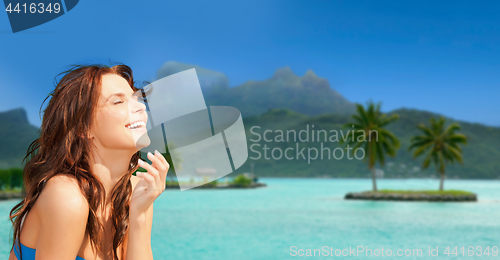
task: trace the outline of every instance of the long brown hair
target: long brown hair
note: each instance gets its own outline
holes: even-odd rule
[[[13,240],[20,252],[20,237],[22,220],[30,211],[43,189],[47,181],[52,177],[59,174],[72,175],[77,181],[82,193],[86,197],[89,207],[89,211],[86,228],[94,252],[102,252],[101,244],[104,227],[97,217],[97,212],[100,207],[104,208],[105,198],[104,186],[92,172],[90,167],[92,142],[88,135],[91,125],[93,121],[101,92],[101,84],[102,76],[106,74],[115,74],[125,78],[135,93],[138,89],[134,82],[131,67],[122,64],[111,67],[102,65],[76,65],[58,75],[62,77],[59,82],[55,78],[56,88],[50,93],[51,98],[45,110],[40,131],[40,137],[31,143],[23,162],[26,162],[23,173],[25,198],[10,211],[10,219],[14,227]],[[129,225],[129,205],[132,189],[130,181],[131,173],[137,170],[140,152],[136,152],[131,158],[127,174],[123,175],[111,191],[112,206],[113,240],[113,259],[118,260],[117,248],[123,241]],[[123,246],[121,255],[125,254]]]

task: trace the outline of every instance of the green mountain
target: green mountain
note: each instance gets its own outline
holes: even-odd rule
[[[243,118],[247,136],[249,151],[249,160],[235,173],[249,172],[253,163],[255,173],[259,176],[316,177],[369,177],[369,172],[365,163],[361,160],[354,158],[349,159],[345,153],[342,158],[340,150],[341,146],[333,134],[337,131],[339,140],[349,131],[341,126],[350,120],[348,115],[330,114],[325,114],[317,116],[308,116],[284,109],[272,109],[262,115]],[[447,178],[456,178],[492,179],[500,177],[500,128],[487,126],[460,121],[456,121],[462,126],[461,132],[468,136],[469,140],[468,145],[463,148],[464,165],[457,164],[447,167]],[[420,123],[427,123],[431,117],[441,116],[430,112],[411,109],[399,109],[391,112],[399,115],[400,119],[388,127],[401,141],[402,145],[395,158],[388,158],[386,165],[382,168],[385,177],[400,178],[412,177],[416,178],[438,176],[433,168],[425,170],[420,169],[423,159],[413,160],[411,154],[408,150],[411,137],[419,133],[415,126]],[[294,141],[294,131],[297,135],[301,132],[304,141],[309,131],[309,142],[302,142],[298,138]],[[332,152],[328,160],[327,149],[332,151],[337,148],[337,159],[333,158]],[[307,160],[316,156],[315,149],[319,152],[323,149],[323,160],[318,153],[317,160]],[[326,141],[322,132],[318,138],[318,130],[323,130],[328,133]],[[287,148],[289,159],[284,157],[278,158]],[[281,135],[280,129],[284,136],[288,136],[290,140],[281,141]],[[447,118],[447,123],[456,122],[452,119]],[[269,142],[264,139],[264,134],[267,129],[266,137]],[[303,148],[303,154],[296,154]],[[310,156],[306,155],[310,148]],[[316,136],[313,141],[311,135]],[[264,153],[267,153],[267,160]]]
[[[497,159],[500,158],[500,127],[493,127],[480,124],[454,120],[450,118],[445,117],[448,124],[455,122],[459,123],[462,129],[459,131],[468,137],[468,144],[463,147],[464,165],[456,164],[447,167],[447,176],[451,177],[480,179],[485,178],[500,178],[500,161]],[[420,123],[424,123],[428,125],[431,117],[437,118],[442,116],[431,112],[408,109],[399,109],[391,112],[392,115],[394,113],[399,114],[400,118],[397,122],[387,128],[392,131],[400,138],[402,145],[397,157],[394,161],[397,163],[407,163],[408,166],[412,161],[412,155],[408,150],[411,137],[422,133],[414,126]],[[419,158],[417,166],[420,166],[424,158]],[[434,174],[434,169],[429,169],[427,172]]]
[[[0,168],[20,167],[23,159],[27,152],[27,149],[30,143],[38,137],[38,128],[29,124],[26,112],[23,108],[16,109],[4,112],[0,112]]]
[[[259,176],[292,177],[369,177],[369,172],[365,163],[355,158],[348,159],[347,153],[340,159],[340,151],[343,146],[338,142],[348,129],[341,128],[343,124],[350,121],[350,115],[330,113],[314,116],[310,116],[287,109],[271,109],[260,115],[243,118],[249,150],[249,158],[246,163],[233,174],[237,174],[250,171],[253,163],[254,172]],[[447,168],[447,178],[497,179],[500,174],[500,128],[458,121],[462,128],[461,132],[467,135],[469,139],[468,145],[463,148],[464,165],[452,165]],[[438,176],[433,169],[421,170],[422,157],[414,161],[408,150],[411,137],[419,133],[415,126],[420,123],[427,123],[431,117],[441,116],[431,112],[408,109],[398,109],[388,114],[397,113],[401,119],[387,127],[400,138],[402,144],[395,159],[389,158],[386,165],[383,169],[385,177],[393,177],[397,178]],[[0,168],[20,167],[28,146],[38,135],[38,128],[29,124],[24,108],[0,113]],[[317,158],[308,162],[307,157],[315,157],[314,148],[320,152],[323,147],[323,160],[319,153]],[[285,158],[283,153],[279,159],[278,156],[289,148],[287,156],[292,160]],[[338,160],[333,158],[331,151],[337,148],[336,155]],[[330,160],[325,150],[330,149]],[[456,120],[447,118],[448,124]],[[301,142],[301,138],[305,141],[308,136],[308,142]],[[335,137],[335,129],[339,134]],[[309,147],[311,152],[307,154]]]
[[[369,173],[365,163],[344,153],[342,159],[336,159],[332,156],[340,157],[343,151],[339,141],[348,129],[343,129],[342,125],[349,121],[356,107],[329,86],[328,80],[318,77],[311,69],[301,77],[294,74],[289,67],[277,69],[271,78],[261,81],[248,81],[236,87],[229,87],[228,78],[222,73],[195,65],[171,61],[165,63],[157,72],[158,79],[191,68],[196,69],[199,80],[207,105],[220,105],[236,107],[241,111],[247,135],[249,151],[249,160],[234,174],[250,171],[253,163],[256,174],[260,176],[335,177],[368,177]],[[468,136],[470,142],[464,148],[464,165],[452,165],[447,168],[447,176],[453,178],[500,178],[500,128],[458,121],[462,127],[462,132]],[[390,112],[399,114],[400,119],[387,128],[400,138],[402,145],[396,158],[389,158],[383,170],[386,177],[426,177],[436,175],[434,169],[420,170],[422,158],[414,161],[408,149],[411,137],[419,133],[415,126],[420,123],[428,123],[430,118],[441,116],[431,112],[408,109],[401,109]],[[38,128],[30,125],[23,108],[0,113],[0,168],[19,167],[29,145],[38,135]],[[296,139],[301,135],[306,136],[306,127],[311,138],[307,143]],[[315,155],[318,150],[318,158],[314,160],[307,160]],[[288,151],[287,155],[291,160],[284,157],[284,151]],[[284,135],[292,139],[282,141]],[[267,139],[274,139],[269,142],[264,139],[264,132]],[[448,117],[447,123],[455,121]],[[271,159],[279,157],[281,151],[281,159]]]
[[[229,87],[227,77],[222,73],[215,71],[206,69],[196,65],[182,63],[170,61],[162,65],[157,74],[157,78],[168,76],[187,69],[194,68],[196,69],[202,91],[207,105],[212,106],[222,105],[236,107],[241,111],[243,117],[262,114],[271,108],[286,108],[310,116],[328,113],[350,114],[355,111],[355,105],[347,100],[330,86],[329,82],[326,79],[318,77],[312,70],[308,70],[303,77],[296,76],[289,67],[277,69],[272,77],[266,80],[260,81],[256,81],[250,80],[238,86],[233,87]]]

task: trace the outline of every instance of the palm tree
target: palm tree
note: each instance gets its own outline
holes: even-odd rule
[[[443,191],[443,185],[445,173],[445,168],[447,163],[453,163],[457,161],[463,164],[462,154],[462,150],[459,144],[467,144],[467,136],[454,132],[461,129],[460,124],[454,123],[445,128],[445,120],[442,116],[437,122],[434,118],[430,118],[430,128],[423,124],[416,126],[425,134],[414,136],[411,140],[412,143],[408,150],[416,149],[413,154],[413,159],[427,152],[426,156],[423,163],[423,169],[426,169],[432,162],[436,166],[436,170],[440,173],[440,183],[439,190]]]
[[[399,119],[399,116],[395,114],[390,116],[380,113],[380,103],[376,104],[372,102],[368,102],[366,108],[360,104],[356,104],[357,109],[357,113],[351,116],[355,121],[344,125],[345,128],[352,128],[352,131],[348,131],[346,138],[341,141],[347,143],[347,149],[350,144],[353,145],[352,150],[353,154],[357,148],[363,147],[365,154],[365,162],[368,161],[368,167],[372,173],[373,191],[377,191],[375,168],[376,162],[379,162],[383,167],[385,162],[385,154],[394,157],[396,154],[396,150],[400,147],[400,143],[397,137],[389,131],[384,128],[390,123]]]

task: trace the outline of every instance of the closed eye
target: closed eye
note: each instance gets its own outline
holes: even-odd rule
[[[124,101],[119,100],[115,101],[114,104],[124,103],[122,102]]]

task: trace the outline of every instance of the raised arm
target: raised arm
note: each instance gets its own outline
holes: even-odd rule
[[[143,173],[137,173],[137,176],[141,178],[136,184],[131,198],[129,219],[130,223],[129,230],[129,234],[125,260],[153,260],[151,245],[151,232],[153,213],[153,201],[164,192],[166,176],[169,168],[169,164],[163,156],[158,152],[154,154],[148,153],[148,157],[152,163],[151,165],[146,162],[139,161],[139,165],[148,171]]]
[[[59,175],[52,178],[47,182],[34,207],[37,207],[38,216],[40,220],[40,230],[36,247],[36,260],[50,260],[54,259],[65,260],[75,260],[84,238],[89,210],[87,202],[80,190],[76,181],[66,176]]]
[[[141,216],[136,217],[132,216],[130,219],[129,228],[127,239],[127,248],[125,252],[125,256],[124,260],[142,259],[153,260],[153,256],[151,246],[151,233],[153,217],[153,205],[152,203],[146,214]]]

